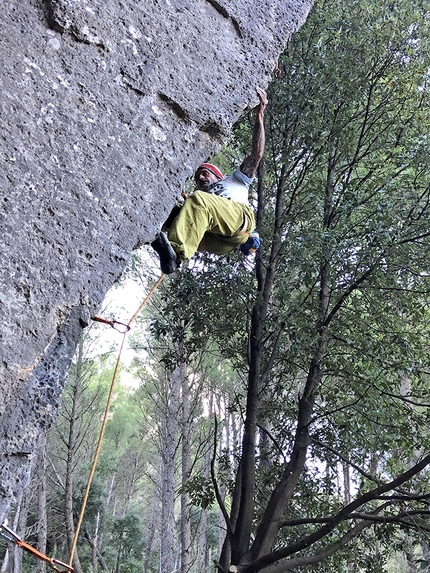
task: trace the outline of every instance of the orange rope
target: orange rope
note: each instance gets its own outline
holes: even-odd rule
[[[164,278],[165,274],[162,274],[149,293],[127,324],[127,329],[123,332],[123,336],[111,384],[106,407],[98,440],[94,456],[92,465],[87,484],[76,530],[71,550],[69,562],[69,567],[72,567],[73,559],[76,549],[77,541],[82,523],[92,481],[95,471],[107,422],[108,416],[113,394],[113,391],[119,368],[122,351],[125,343],[126,337],[132,323],[140,313]]]

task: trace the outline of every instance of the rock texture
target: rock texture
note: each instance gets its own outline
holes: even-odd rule
[[[0,303],[1,321],[0,386],[0,524],[16,494],[25,485],[31,460],[42,432],[54,421],[66,372],[83,328],[127,263],[132,250],[151,240],[189,176],[199,164],[218,151],[235,120],[257,103],[255,88],[267,86],[275,62],[291,34],[305,21],[312,0],[105,0],[0,0],[2,25],[1,44],[1,150],[3,170],[0,199],[1,234]]]

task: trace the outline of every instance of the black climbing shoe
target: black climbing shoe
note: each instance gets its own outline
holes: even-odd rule
[[[165,233],[161,231],[157,236],[155,240],[151,244],[152,248],[156,251],[159,256],[160,260],[161,271],[165,274],[170,274],[176,271],[177,267],[176,259],[176,255],[171,246]]]

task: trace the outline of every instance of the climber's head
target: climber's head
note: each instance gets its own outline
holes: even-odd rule
[[[207,163],[203,163],[197,170],[194,177],[196,185],[199,190],[206,191],[210,188],[211,185],[224,178],[222,172],[214,165]]]

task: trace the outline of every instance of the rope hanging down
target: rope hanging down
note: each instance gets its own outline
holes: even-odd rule
[[[46,563],[57,573],[68,573],[74,570],[71,566],[56,559],[50,558],[22,540],[21,538],[8,527],[4,523],[0,527],[0,535],[4,537],[8,541],[20,547],[38,559]]]
[[[125,344],[126,337],[131,327],[131,325],[147,303],[164,278],[165,274],[162,274],[144,300],[140,305],[127,324],[122,323],[115,321],[111,321],[98,317],[93,317],[93,320],[107,324],[119,331],[123,336],[118,355],[113,375],[104,415],[98,440],[88,480],[80,513],[71,550],[68,568],[73,571],[72,564],[77,545],[77,541],[82,523],[92,481],[95,471],[106,426],[115,383],[119,369],[122,351]],[[120,325],[121,329],[118,328],[114,325]]]

